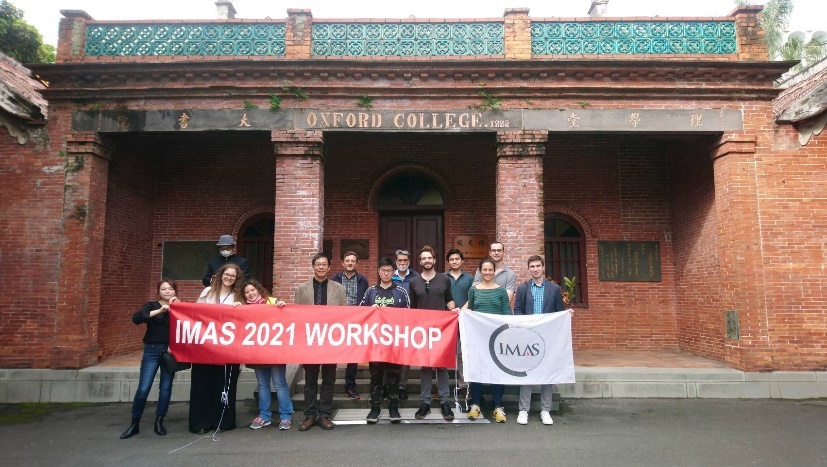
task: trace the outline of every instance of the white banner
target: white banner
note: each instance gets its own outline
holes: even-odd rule
[[[463,310],[459,320],[463,362],[463,374],[466,381],[512,385],[575,383],[571,331],[571,316],[568,311],[535,315],[496,315]]]

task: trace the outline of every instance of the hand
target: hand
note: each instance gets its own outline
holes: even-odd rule
[[[211,285],[213,283],[217,276],[216,275],[212,275],[210,281]]]
[[[171,304],[177,301],[181,301],[177,298],[177,295],[176,297],[172,297],[169,301],[170,305]]]
[[[569,314],[572,316],[574,316],[575,312],[576,311],[572,308],[573,309],[569,309]]]
[[[460,308],[456,307],[450,310],[457,313],[460,313]]]
[[[240,302],[234,302],[231,306],[235,308],[242,305],[242,303]]]
[[[169,310],[169,306],[167,305],[162,305],[160,309],[159,308],[159,313],[167,313]]]
[[[284,307],[286,304],[287,303],[282,300],[278,300],[275,304],[276,306],[280,308],[280,307]]]

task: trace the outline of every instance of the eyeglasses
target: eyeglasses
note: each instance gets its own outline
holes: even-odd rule
[[[382,274],[391,274],[395,271],[391,270],[381,270],[380,268],[379,273]]]
[[[330,266],[326,263],[316,263],[315,262],[314,267],[327,267]]]
[[[490,249],[490,252],[495,253],[501,253],[505,250],[501,249]]]
[[[225,273],[222,276],[222,277],[227,278],[235,278],[238,276],[234,275],[233,275]]]

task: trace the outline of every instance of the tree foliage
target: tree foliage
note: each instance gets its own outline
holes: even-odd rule
[[[23,20],[23,10],[16,7],[10,2],[6,0],[0,0],[0,51],[20,62],[27,63],[50,63],[55,61],[55,50],[53,46],[44,43],[41,35],[36,28]]]
[[[794,37],[785,39],[785,34],[789,28],[789,21],[794,8],[794,0],[770,0],[765,3],[762,13],[761,25],[765,32],[765,41],[769,59],[779,59],[791,61],[800,60],[800,64],[793,68],[794,72],[800,70],[822,59],[827,57],[827,40],[814,38],[806,42],[799,38]],[[742,6],[751,4],[751,0],[734,0],[737,5]]]

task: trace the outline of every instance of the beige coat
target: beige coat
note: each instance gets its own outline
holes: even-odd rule
[[[327,285],[327,305],[334,306],[347,306],[346,292],[343,285],[332,280],[328,280]],[[294,304],[305,305],[314,305],[314,299],[313,278],[298,286],[295,293]]]

